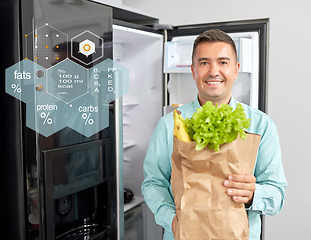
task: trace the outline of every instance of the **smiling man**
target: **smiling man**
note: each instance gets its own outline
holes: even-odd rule
[[[227,189],[227,193],[236,203],[244,203],[248,214],[250,231],[249,240],[259,240],[261,233],[261,224],[260,215],[276,215],[281,209],[284,202],[285,189],[287,185],[282,164],[280,145],[275,125],[271,119],[264,113],[247,105],[242,104],[248,119],[251,118],[251,125],[246,131],[260,135],[261,139],[253,176],[242,173],[238,175],[230,175],[227,179],[223,179],[223,184]],[[229,104],[234,110],[237,104],[232,95],[233,84],[238,76],[240,64],[237,60],[236,46],[230,36],[219,30],[209,30],[199,35],[194,43],[191,68],[193,77],[198,90],[198,95],[196,100],[183,106],[178,109],[184,118],[191,117],[194,112],[209,100],[214,104]],[[173,130],[174,126],[172,112],[161,118],[150,140],[149,146],[144,163],[144,174],[145,178],[142,184],[142,192],[146,202],[151,210],[155,215],[155,221],[165,229],[163,240],[174,240],[175,225],[177,220],[173,195],[171,189],[171,157],[173,150]],[[206,239],[211,239],[207,235]]]

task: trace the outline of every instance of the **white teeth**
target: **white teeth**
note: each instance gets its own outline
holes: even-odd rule
[[[220,84],[222,82],[206,82],[209,84]]]

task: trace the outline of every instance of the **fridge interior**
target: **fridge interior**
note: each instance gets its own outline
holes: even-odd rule
[[[184,36],[182,37],[173,37],[172,40],[165,44],[164,61],[164,72],[169,74],[168,90],[169,94],[169,105],[175,107],[193,101],[196,97],[197,93],[197,89],[194,82],[190,68],[191,62],[192,46],[194,41],[197,36]],[[233,39],[236,45],[238,57],[238,60],[241,64],[238,78],[235,81],[232,91],[234,98],[239,101],[247,104],[258,109],[258,91],[259,77],[258,73],[259,61],[259,49],[258,32],[242,32],[238,33],[228,33]]]
[[[129,69],[129,92],[123,96],[123,149],[124,183],[124,187],[132,190],[134,194],[134,198],[131,202],[124,205],[124,209],[125,213],[144,201],[141,192],[141,185],[144,178],[143,173],[143,164],[151,135],[158,121],[162,117],[163,95],[163,35],[117,25],[113,25],[113,57],[114,61]],[[153,214],[146,208],[144,216],[145,229],[144,233],[148,237],[143,239],[162,239],[162,228],[155,224]]]

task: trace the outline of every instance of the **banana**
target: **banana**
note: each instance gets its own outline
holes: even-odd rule
[[[176,138],[184,142],[191,142],[191,139],[187,131],[187,129],[185,125],[182,120],[184,120],[179,111],[179,114],[175,108],[173,114],[174,124],[174,128],[173,133]]]

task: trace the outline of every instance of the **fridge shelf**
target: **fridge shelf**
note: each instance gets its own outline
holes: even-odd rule
[[[137,144],[133,142],[124,142],[123,145],[123,149],[129,148],[134,146]]]
[[[123,102],[123,107],[132,106],[134,106],[140,104],[137,102]]]
[[[124,157],[123,160],[125,162],[131,162],[131,159],[129,158]]]
[[[123,126],[130,125],[130,122],[128,121],[123,120]]]
[[[165,73],[191,73],[191,70],[190,65],[187,67],[167,67],[165,71]]]
[[[144,200],[142,196],[135,196],[131,202],[129,203],[124,204],[124,212],[126,212],[138,205],[142,204],[143,202],[144,204]]]

